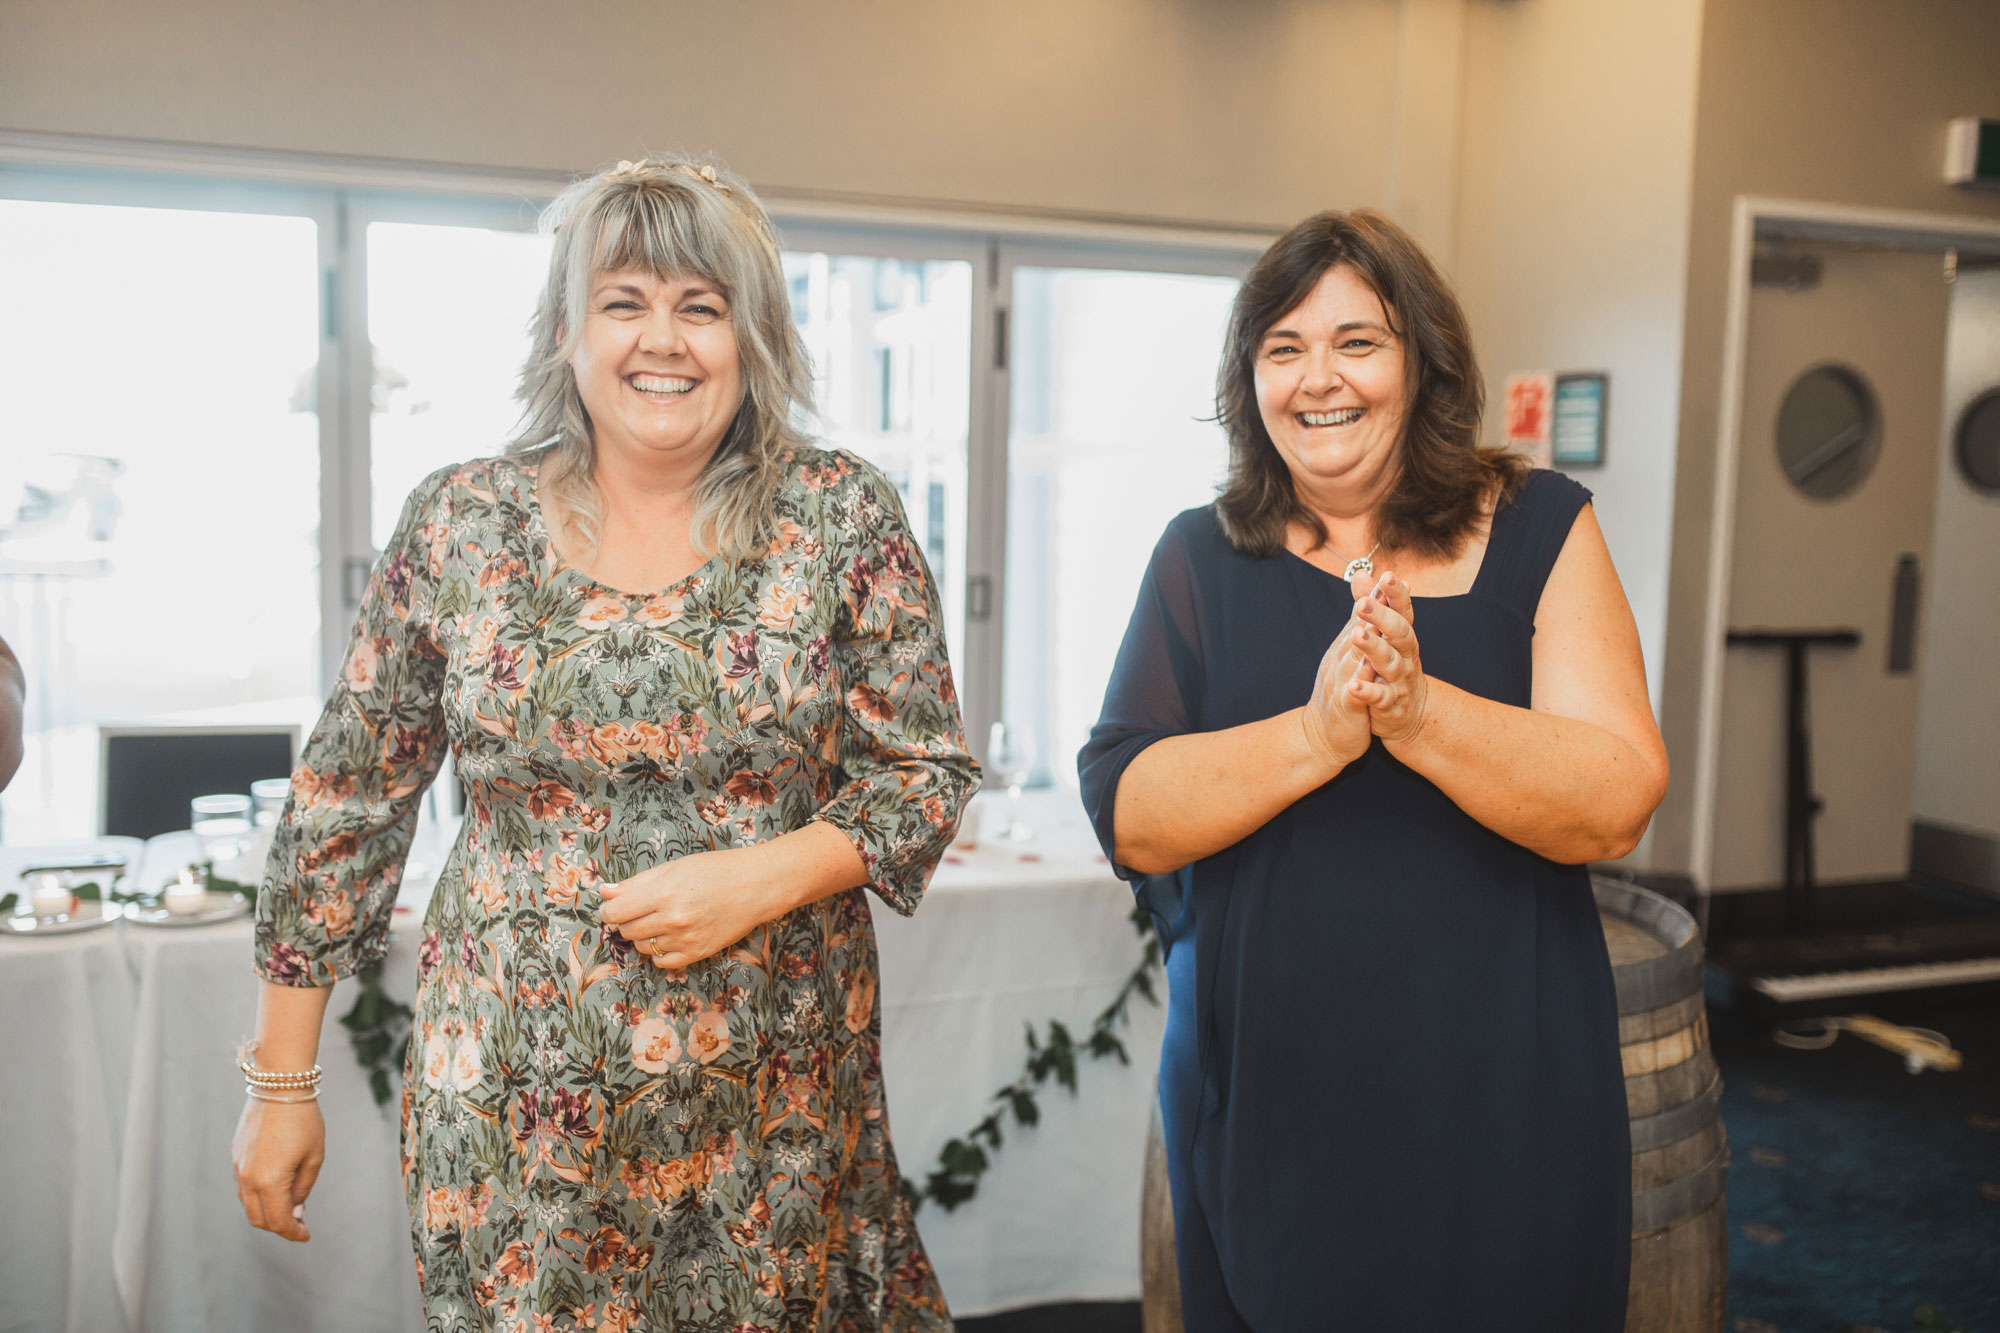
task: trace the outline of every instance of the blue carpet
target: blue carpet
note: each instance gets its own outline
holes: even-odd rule
[[[1845,1008],[1940,1031],[1966,1056],[1958,1072],[1907,1074],[1899,1057],[1846,1032],[1823,1051],[1792,1050],[1770,1041],[1770,1025],[1711,1003],[1711,1038],[1727,1085],[1722,1110],[1733,1152],[1728,1191],[1731,1232],[1728,1333],[1844,1333],[1849,1330],[2000,1332],[2000,1000],[1983,987],[1878,1001],[1865,997]],[[1951,1322],[1920,1322],[1922,1305],[1933,1306]]]

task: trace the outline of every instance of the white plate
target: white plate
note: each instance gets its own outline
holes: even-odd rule
[[[75,913],[51,918],[37,918],[31,911],[17,911],[11,915],[0,918],[0,931],[15,935],[56,935],[96,929],[114,924],[122,915],[120,904],[83,900]]]
[[[144,904],[135,902],[125,905],[125,915],[135,924],[147,926],[199,926],[231,920],[248,913],[251,907],[249,901],[236,893],[211,891],[205,894],[205,905],[199,912],[187,914],[173,914],[162,904]]]

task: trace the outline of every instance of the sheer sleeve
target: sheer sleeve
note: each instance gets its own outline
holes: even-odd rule
[[[1199,730],[1200,705],[1205,679],[1198,627],[1198,602],[1183,520],[1175,520],[1159,540],[1145,574],[1107,688],[1100,717],[1077,759],[1082,799],[1105,854],[1121,877],[1138,884],[1148,877],[1117,862],[1114,821],[1117,790],[1126,768],[1146,747],[1162,739]]]
[[[299,760],[258,893],[254,968],[263,979],[291,986],[328,985],[380,959],[386,951],[388,924],[416,823],[420,796],[437,772],[445,747],[442,700],[445,659],[427,629],[449,525],[446,470],[429,478],[409,496],[394,534],[368,583],[340,675]]]
[[[830,651],[844,691],[839,761],[845,784],[813,816],[839,829],[855,847],[881,899],[900,914],[913,913],[968,801],[979,787],[979,774],[966,743],[944,638],[939,597],[920,549],[912,538],[897,491],[879,471],[852,455],[836,454],[848,473],[828,491],[827,540],[841,601]]]

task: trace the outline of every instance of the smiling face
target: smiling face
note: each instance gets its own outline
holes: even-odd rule
[[[1327,270],[1304,300],[1276,320],[1258,346],[1254,369],[1255,390],[1262,423],[1307,501],[1371,503],[1385,492],[1396,474],[1404,419],[1405,357],[1402,339],[1394,331],[1394,314],[1354,269],[1342,263]]]
[[[663,278],[643,269],[596,274],[590,288],[580,344],[570,360],[579,394],[590,417],[595,448],[625,453],[636,460],[683,461],[698,469],[716,451],[744,400],[738,346],[729,304],[714,282],[701,277]]]

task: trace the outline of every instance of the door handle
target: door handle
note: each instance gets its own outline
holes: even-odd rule
[[[1912,553],[1903,553],[1898,558],[1893,583],[1887,669],[1890,674],[1906,674],[1913,669],[1918,607],[1920,595],[1920,573],[1918,557]]]

